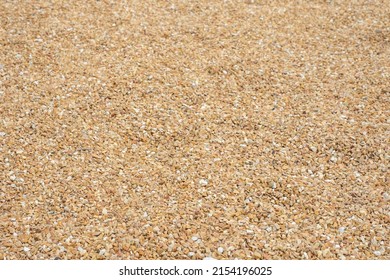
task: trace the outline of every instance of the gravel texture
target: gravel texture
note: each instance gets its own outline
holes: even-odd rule
[[[390,259],[389,127],[390,123],[390,1],[262,1],[258,0],[144,1],[2,1],[0,5],[0,259]]]

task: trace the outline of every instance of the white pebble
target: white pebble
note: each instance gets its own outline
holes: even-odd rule
[[[202,260],[216,260],[216,259],[210,256],[206,257]]]
[[[0,132],[0,136],[2,137],[6,135],[6,133],[4,132]]]
[[[192,81],[191,84],[193,88],[198,87],[199,83],[197,79],[196,81]]]
[[[197,236],[193,236],[192,239],[193,241],[197,241],[199,238]]]
[[[24,247],[23,250],[25,252],[29,252],[30,250],[30,248],[26,247]]]
[[[340,227],[338,231],[340,232],[338,233],[344,233],[345,231],[345,227]]]
[[[99,252],[99,255],[105,255],[106,251],[105,249],[101,249]]]
[[[383,253],[380,251],[375,251],[373,253],[377,256],[379,256]]]
[[[107,215],[108,213],[107,209],[105,208],[103,208],[102,213],[103,215]]]
[[[188,255],[190,257],[192,257],[196,254],[193,252],[189,252]]]
[[[204,186],[206,186],[208,184],[208,180],[206,179],[200,179],[199,181],[199,185]]]
[[[218,253],[221,254],[224,252],[224,248],[220,247],[218,249]]]
[[[81,255],[82,253],[82,255],[86,253],[86,249],[85,251],[82,247],[78,247],[78,251],[79,251]]]
[[[337,161],[337,157],[333,156],[330,158],[330,160],[331,162],[336,163]]]
[[[384,200],[387,201],[390,199],[390,195],[389,194],[385,192],[383,195]]]

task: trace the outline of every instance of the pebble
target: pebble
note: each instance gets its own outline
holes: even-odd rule
[[[338,233],[342,233],[340,234],[344,233],[346,228],[344,227],[340,227],[338,231],[340,232]]]
[[[23,250],[25,252],[29,252],[30,250],[30,248],[28,247],[24,247]]]
[[[218,260],[210,256],[203,258],[203,260]]]
[[[380,256],[381,256],[382,252],[378,250],[373,252],[375,254],[373,255]]]
[[[314,146],[310,146],[310,150],[313,152],[317,152],[317,148]]]
[[[86,253],[86,249],[85,251],[82,247],[78,247],[78,250],[82,256],[83,255]]]
[[[208,180],[206,179],[200,179],[199,181],[199,185],[202,186],[206,186],[208,184]]]
[[[223,254],[224,250],[224,248],[223,247],[219,247],[218,249],[218,253],[221,254]]]
[[[0,137],[2,137],[6,136],[6,133],[4,132],[0,132]]]
[[[193,236],[192,239],[193,241],[197,241],[199,238],[197,236]]]
[[[193,252],[189,252],[188,255],[190,257],[192,257],[196,254]]]
[[[105,208],[103,208],[102,213],[103,215],[107,215],[108,214],[108,210]]]

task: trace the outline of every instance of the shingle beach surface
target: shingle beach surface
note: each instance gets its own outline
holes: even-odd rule
[[[14,1],[0,0],[0,259],[222,259],[390,259],[389,125],[390,121],[390,1],[215,1],[54,1]]]

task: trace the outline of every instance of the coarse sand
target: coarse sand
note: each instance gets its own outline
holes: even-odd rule
[[[0,259],[266,259],[390,259],[389,127],[390,123],[390,1],[337,0],[333,1],[190,0],[78,1],[16,1],[0,0]]]

